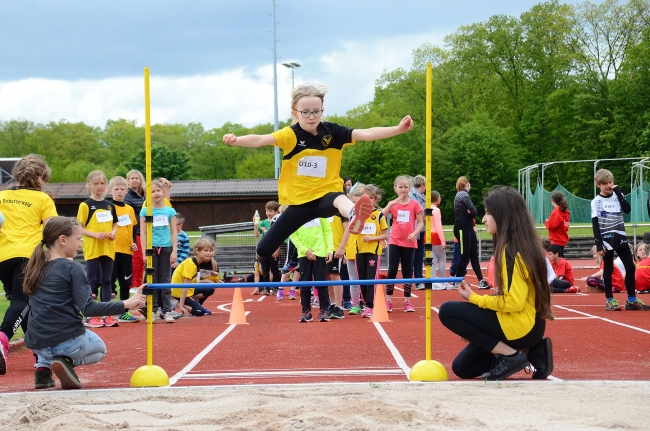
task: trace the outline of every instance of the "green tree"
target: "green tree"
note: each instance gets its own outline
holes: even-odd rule
[[[189,157],[182,151],[171,150],[164,146],[156,146],[151,149],[152,166],[151,167],[153,178],[159,177],[163,177],[169,180],[182,180],[189,179],[190,175],[189,168]],[[142,148],[139,152],[126,163],[127,170],[135,169],[144,173],[146,170],[146,150]],[[120,173],[125,176],[126,171]]]

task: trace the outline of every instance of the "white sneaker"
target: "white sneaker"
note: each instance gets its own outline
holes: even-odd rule
[[[446,290],[447,287],[445,283],[432,283],[432,290],[436,290],[438,291],[442,290]]]
[[[166,312],[164,316],[164,319],[166,323],[174,323],[174,318],[171,312]]]
[[[446,290],[458,290],[458,285],[461,283],[451,282],[446,284]]]

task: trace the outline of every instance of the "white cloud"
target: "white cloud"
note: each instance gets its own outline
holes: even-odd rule
[[[179,123],[200,122],[207,128],[218,127],[228,121],[248,126],[273,122],[273,101],[272,64],[254,70],[236,69],[213,74],[180,77],[156,76],[155,70],[151,70],[151,123]],[[64,120],[103,127],[108,119],[135,119],[140,124],[144,124],[144,77],[124,77],[98,80],[85,80],[71,81],[40,79],[27,79],[0,83],[0,120],[25,119],[39,123]],[[327,113],[343,114],[348,110],[372,100],[375,81],[384,70],[392,70],[398,67],[411,68],[412,50],[427,42],[440,44],[443,36],[436,33],[380,39],[367,42],[354,41],[343,44],[341,48],[317,59],[317,67],[296,69],[296,85],[305,82],[317,82],[326,85],[330,92],[326,100]],[[278,64],[279,119],[288,119],[290,107],[291,71]],[[318,77],[301,73],[308,70],[318,70]]]

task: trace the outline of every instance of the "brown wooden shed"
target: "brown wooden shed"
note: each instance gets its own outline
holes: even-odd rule
[[[265,203],[271,200],[278,200],[277,179],[248,179],[246,180],[184,180],[174,181],[171,190],[172,205],[176,211],[182,213],[186,220],[184,230],[195,231],[201,226],[235,223],[251,221],[255,210],[259,211],[261,217],[265,218]],[[47,183],[44,188],[54,199],[59,215],[76,217],[79,204],[87,198],[88,194],[84,183]],[[0,191],[12,186],[10,184],[0,184]]]

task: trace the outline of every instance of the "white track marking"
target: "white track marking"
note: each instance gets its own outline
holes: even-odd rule
[[[187,373],[191,371],[207,354],[229,334],[237,325],[229,325],[227,329],[223,332],[201,352],[194,358],[185,367],[172,377],[170,379],[170,386],[173,385]],[[247,314],[250,312],[246,312],[246,316]]]
[[[585,316],[581,317],[555,317],[554,321],[555,320],[583,320],[596,319],[596,317],[594,316]]]
[[[372,322],[378,331],[384,342],[390,351],[398,365],[404,373],[407,379],[410,380],[410,373],[411,369],[408,366],[402,356],[389,337],[378,322]]]
[[[617,325],[621,326],[638,331],[648,334],[650,334],[650,331],[631,325],[626,324],[609,319],[598,316],[593,315],[558,305],[553,306],[567,311],[594,318],[598,319]],[[649,313],[642,311],[635,311],[638,313]],[[621,312],[623,311],[618,311]]]
[[[234,372],[212,373],[193,373],[182,376],[182,380],[226,379],[231,378],[263,378],[284,377],[297,376],[295,377],[310,376],[365,376],[388,375],[401,375],[404,371],[399,368],[389,368],[385,369],[323,369],[301,370],[254,371],[250,372]]]

